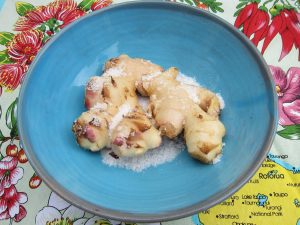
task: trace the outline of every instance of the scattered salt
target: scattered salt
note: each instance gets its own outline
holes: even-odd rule
[[[96,103],[91,109],[93,110],[94,109],[98,110],[103,111],[107,109],[107,104],[105,103]]]
[[[219,154],[212,162],[212,164],[216,164],[220,162],[222,157],[222,154]]]
[[[142,108],[145,112],[147,111],[149,102],[149,98],[148,97],[138,96],[138,101]]]
[[[222,157],[222,153],[218,155],[212,162],[212,164],[216,164],[220,162]],[[222,149],[226,144],[224,141],[222,144]]]
[[[198,94],[197,91],[197,86],[192,85],[186,86],[188,85],[182,85],[181,87],[186,91],[190,99],[192,99],[193,102],[197,104],[201,103],[200,102],[200,99]]]
[[[201,85],[192,77],[184,75],[186,74],[180,73],[179,73],[176,79],[177,80],[182,84],[184,84],[196,86],[201,87]],[[195,92],[195,91],[190,90],[187,88],[184,89],[188,92],[188,93],[191,99],[193,99],[193,101],[197,103],[198,102],[201,100],[196,98],[199,98]],[[225,108],[225,102],[223,98],[220,93],[216,93],[217,98],[218,97],[220,104],[220,108],[223,109]]]
[[[142,78],[143,81],[149,81],[153,79],[155,77],[156,77],[162,73],[160,72],[154,72],[154,73],[146,75],[143,75]]]
[[[178,137],[178,138],[171,140],[163,137],[162,145],[155,149],[150,150],[143,155],[135,157],[127,158],[122,158],[116,159],[109,155],[110,150],[105,150],[101,151],[102,162],[110,166],[124,168],[136,172],[140,172],[150,167],[155,167],[164,163],[173,161],[179,153],[184,150],[185,146],[184,142],[183,137]]]
[[[196,80],[195,78],[188,76],[184,75],[186,74],[180,73],[179,73],[176,79],[178,81],[183,84],[198,86],[200,86],[200,85]]]
[[[195,79],[195,78],[190,77],[183,74],[184,73],[179,73],[176,79],[178,81],[182,84],[181,86],[187,93],[192,101],[198,104],[200,103],[200,99],[197,93],[197,89],[196,88],[200,86]],[[185,86],[188,85],[190,86]]]
[[[87,90],[93,91],[94,92],[98,91],[102,89],[104,80],[97,76],[93,76],[93,78],[92,76],[88,82],[87,86]]]
[[[124,76],[126,75],[123,70],[119,65],[118,67],[114,67],[110,68],[104,72],[103,76],[110,76],[115,77]]]
[[[124,104],[120,106],[119,110],[112,119],[109,125],[109,133],[111,136],[111,133],[115,128],[121,121],[124,118],[122,117],[126,115],[131,111],[131,107],[130,104],[126,103],[124,103]]]
[[[217,98],[218,97],[220,104],[220,108],[223,109],[225,108],[225,102],[223,98],[220,93],[216,93]]]
[[[149,60],[141,59],[141,62],[145,64],[153,63]]]

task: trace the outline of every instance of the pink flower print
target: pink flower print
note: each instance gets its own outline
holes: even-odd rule
[[[16,157],[6,156],[0,162],[0,195],[1,197],[4,193],[4,189],[7,188],[8,188],[12,185],[14,185],[22,178],[23,174],[23,169],[19,167],[16,167],[18,162],[18,161]]]
[[[279,122],[279,124],[283,126],[296,124],[300,124],[300,68],[294,67],[290,68],[286,74],[280,67],[270,66],[270,69],[276,85],[276,89],[278,97]]]

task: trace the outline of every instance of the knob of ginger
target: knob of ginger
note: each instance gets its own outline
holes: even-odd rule
[[[130,157],[145,153],[147,150],[158,147],[161,143],[161,138],[160,133],[152,124],[146,114],[142,109],[138,102],[135,85],[136,81],[140,79],[143,74],[162,72],[162,68],[148,61],[130,58],[124,54],[119,57],[109,60],[105,65],[105,70],[103,76],[93,76],[88,82],[86,87],[85,104],[89,111],[82,113],[80,117],[74,122],[72,129],[76,137],[77,142],[82,147],[94,151],[98,151],[106,147],[111,148],[116,155]]]
[[[160,74],[154,76],[144,75],[137,85],[137,90],[150,98],[149,110],[153,117],[156,123],[156,127],[160,130],[162,134],[170,138],[174,138],[184,130],[184,135],[188,151],[193,157],[205,163],[212,163],[215,158],[221,153],[222,145],[222,139],[225,134],[225,128],[218,117],[220,110],[220,104],[217,96],[207,89],[192,85],[184,84],[176,80],[179,71],[173,67],[168,70]]]

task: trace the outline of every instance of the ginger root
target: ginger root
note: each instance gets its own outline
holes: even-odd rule
[[[117,156],[127,156],[131,157],[145,153],[147,150],[158,147],[161,143],[161,135],[173,138],[184,132],[187,148],[191,156],[205,163],[211,163],[221,153],[222,145],[222,139],[225,134],[225,126],[219,121],[220,105],[218,97],[212,92],[204,88],[180,82],[176,79],[179,71],[173,67],[164,72],[161,67],[143,59],[131,58],[124,54],[105,63],[103,76],[92,77],[86,87],[85,105],[89,111],[83,113],[73,124],[73,131],[80,146],[94,151],[98,151],[105,147],[110,147]],[[150,98],[148,113],[144,112],[138,102],[136,90],[142,95]]]
[[[161,67],[144,60],[138,59],[132,59],[127,56],[123,55],[118,58],[109,60],[105,65],[105,70],[103,75],[99,77],[97,76],[91,78],[86,87],[85,105],[89,111],[82,113],[80,117],[73,123],[72,129],[76,137],[78,144],[82,147],[94,151],[98,151],[105,147],[110,147],[117,156],[133,156],[143,154],[148,150],[159,146],[161,142],[160,132],[154,127],[139,104],[137,98],[135,84],[136,80],[144,74],[162,71]]]
[[[142,93],[150,97],[149,110],[156,122],[155,126],[161,131],[161,134],[173,139],[184,130],[184,135],[188,151],[191,155],[193,157],[205,163],[212,163],[216,156],[221,153],[222,145],[222,138],[225,134],[225,126],[219,121],[218,117],[220,110],[220,104],[216,95],[206,89],[191,85],[183,84],[176,80],[179,71],[173,67],[157,76],[142,76],[141,81],[137,86],[138,90]]]

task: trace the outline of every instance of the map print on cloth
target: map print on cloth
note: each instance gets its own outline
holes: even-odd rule
[[[278,97],[279,123],[275,140],[268,157],[252,179],[240,190],[224,202],[208,210],[193,216],[170,222],[153,223],[152,225],[290,225],[300,225],[300,48],[300,0],[193,0],[176,0],[179,2],[206,10],[223,18],[236,27],[247,36],[263,55],[270,68]],[[124,2],[124,0],[28,0],[23,1],[13,0],[0,0],[0,154],[0,224],[7,225],[15,224],[26,225],[133,225],[128,223],[97,217],[81,210],[62,199],[49,189],[35,173],[29,164],[18,135],[16,115],[19,89],[28,69],[38,52],[54,35],[77,19],[93,11],[102,9],[112,4]]]

